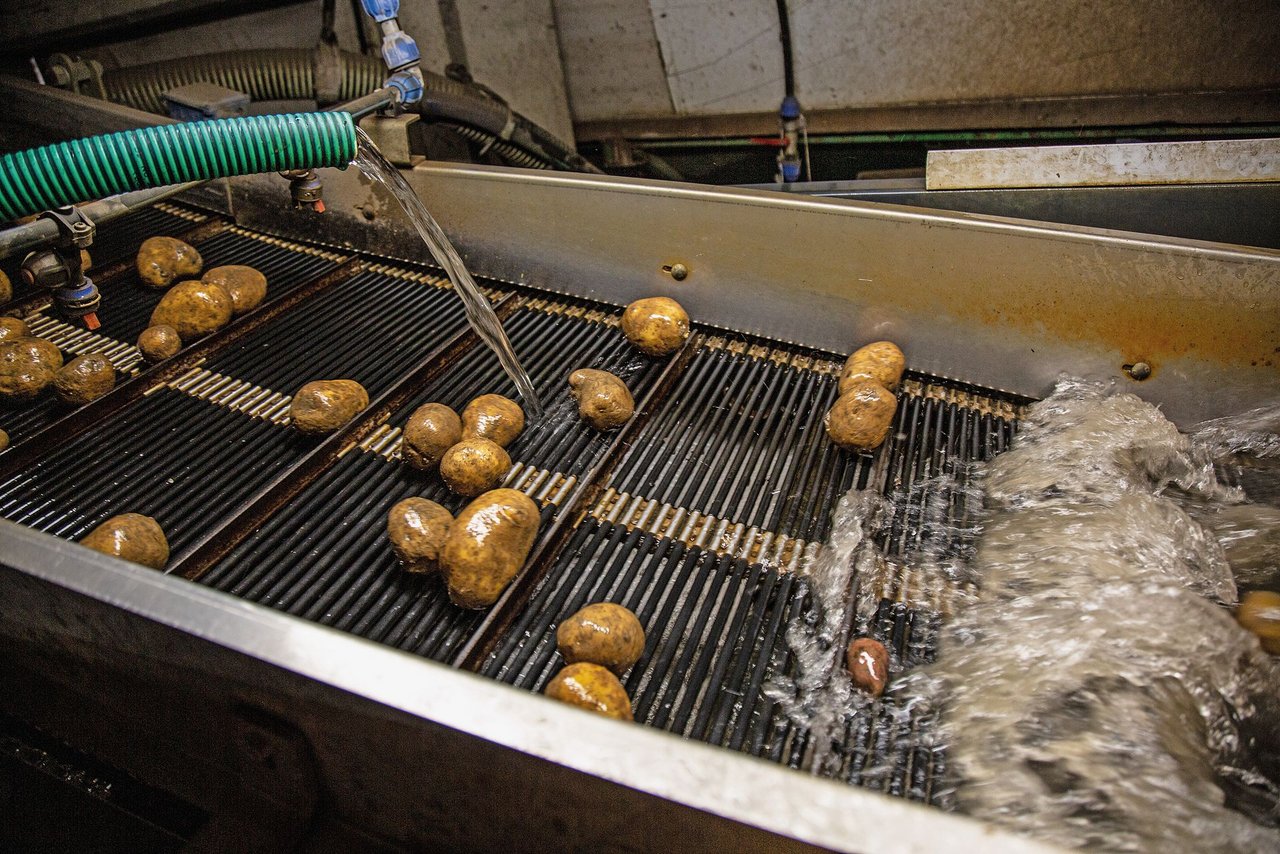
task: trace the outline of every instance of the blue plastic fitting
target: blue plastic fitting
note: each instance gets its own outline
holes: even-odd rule
[[[798,100],[793,96],[786,96],[781,103],[780,116],[784,121],[799,119],[801,116],[801,109]]]
[[[361,0],[362,7],[367,14],[379,23],[398,17],[399,7],[399,0]]]
[[[420,59],[420,51],[414,39],[402,31],[398,30],[389,34],[384,38],[381,49],[382,56],[388,68],[393,71],[418,63]]]
[[[403,70],[397,72],[387,79],[383,86],[395,89],[399,94],[399,100],[402,105],[414,104],[421,100],[424,90],[424,84],[422,78],[410,70]]]

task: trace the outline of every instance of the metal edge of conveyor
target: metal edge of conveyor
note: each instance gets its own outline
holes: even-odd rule
[[[676,297],[700,322],[837,352],[847,352],[855,342],[888,338],[902,345],[912,368],[1030,397],[1044,397],[1062,374],[1112,382],[1153,402],[1181,427],[1280,400],[1280,251],[885,204],[640,180],[429,163],[405,174],[479,274],[620,305],[655,293]],[[283,187],[260,176],[234,180],[231,193],[238,222],[295,239],[323,234],[336,245],[423,261],[426,254],[390,198],[353,171],[326,173],[327,220],[287,211]],[[688,272],[680,279],[670,274],[678,264]]]
[[[959,850],[1012,852],[1052,850],[985,824],[884,795],[809,776],[773,764],[643,727],[608,721],[498,683],[110,558],[53,536],[0,520],[0,562],[48,585],[41,603],[59,613],[31,613],[13,606],[24,601],[20,585],[0,577],[8,602],[0,621],[12,655],[33,645],[49,656],[64,642],[69,649],[87,646],[97,655],[130,665],[158,658],[176,671],[215,681],[228,676],[210,653],[206,664],[198,639],[414,717],[648,795],[813,846],[840,851],[917,852],[935,849],[941,839]],[[403,797],[450,800],[448,789],[470,765],[468,756],[454,755],[451,771],[440,766],[385,768],[362,779],[369,797],[386,800],[390,813]],[[138,619],[177,629],[191,640],[151,649],[145,631],[95,630],[95,619],[81,613],[84,596]],[[362,763],[359,756],[343,756],[344,743],[309,732],[318,704],[295,724],[310,738],[320,766],[348,774]],[[515,829],[541,817],[521,814],[521,804],[511,804],[512,815],[490,815],[492,821]],[[325,781],[340,793],[351,779]],[[645,849],[643,828],[635,828],[637,844]]]

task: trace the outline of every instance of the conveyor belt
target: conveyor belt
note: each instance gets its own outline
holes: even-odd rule
[[[821,420],[835,398],[840,356],[743,337],[698,330],[683,353],[660,360],[640,356],[621,338],[616,308],[485,282],[505,317],[504,325],[548,410],[508,448],[514,463],[506,482],[538,499],[544,520],[531,562],[500,603],[483,613],[449,605],[441,579],[403,574],[385,540],[386,510],[405,495],[425,495],[456,511],[464,502],[446,491],[437,475],[413,471],[399,462],[400,427],[418,404],[437,400],[459,409],[480,393],[516,394],[494,357],[468,335],[459,303],[436,275],[362,261],[320,280],[346,259],[228,227],[197,242],[208,264],[247,263],[268,273],[271,300],[300,289],[298,305],[238,324],[206,347],[208,354],[72,438],[44,437],[53,450],[0,480],[0,515],[73,539],[109,514],[130,511],[154,514],[169,534],[175,558],[169,569],[236,596],[538,692],[560,666],[553,635],[559,620],[593,600],[622,602],[637,612],[649,635],[644,657],[624,678],[638,720],[691,738],[946,807],[945,756],[927,746],[931,722],[883,698],[849,717],[831,759],[818,768],[810,738],[764,692],[773,679],[795,675],[786,629],[816,615],[802,570],[824,546],[837,498],[853,487],[877,490],[890,499],[888,522],[874,538],[883,560],[857,581],[853,632],[881,638],[904,668],[932,661],[938,627],[956,603],[959,576],[939,568],[970,557],[973,545],[969,466],[1002,450],[1013,433],[1021,401],[941,378],[907,375],[892,436],[874,455],[842,452],[827,442]],[[369,414],[329,441],[299,438],[286,426],[289,395],[308,379],[359,379],[376,401]],[[611,370],[625,379],[641,407],[624,431],[601,434],[581,423],[565,380],[581,366]],[[106,333],[131,343],[159,297],[124,273],[109,296]],[[19,432],[48,423],[24,414]]]

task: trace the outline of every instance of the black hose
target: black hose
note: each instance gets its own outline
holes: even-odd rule
[[[785,95],[789,97],[794,96],[795,90],[794,70],[792,44],[788,10],[786,0],[777,0],[780,31],[780,40],[782,45],[784,74]]]

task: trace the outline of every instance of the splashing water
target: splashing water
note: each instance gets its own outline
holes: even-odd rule
[[[528,374],[522,367],[506,334],[490,303],[471,276],[450,240],[398,170],[388,162],[363,130],[356,128],[358,143],[355,164],[366,177],[381,183],[390,190],[439,265],[446,273],[463,303],[468,321],[477,334],[497,356],[505,372],[515,385],[531,417],[542,418],[543,408]]]

